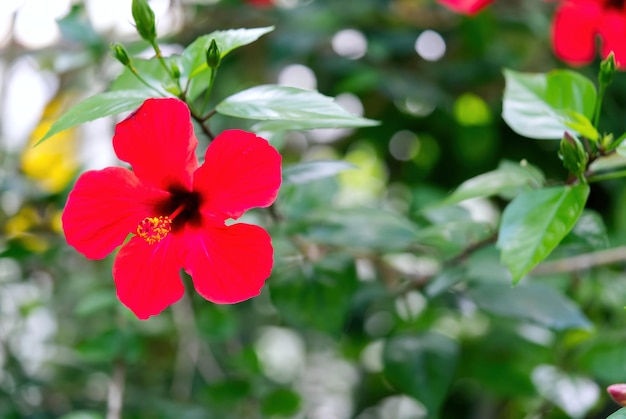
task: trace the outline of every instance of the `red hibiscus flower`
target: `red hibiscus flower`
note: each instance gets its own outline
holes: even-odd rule
[[[199,167],[195,152],[197,143],[187,106],[177,99],[148,99],[136,112],[117,125],[112,143],[118,157],[132,166],[133,171],[118,166],[81,174],[69,196],[62,219],[67,242],[90,259],[101,259],[123,244],[114,262],[113,273],[118,298],[142,320],[157,314],[183,297],[184,289],[179,273],[181,268],[191,275],[196,291],[208,300],[217,303],[236,303],[258,295],[272,268],[273,252],[269,235],[262,227],[241,223],[225,226],[225,220],[238,218],[249,208],[270,206],[275,199],[281,182],[281,156],[266,140],[244,131],[234,130],[222,132],[207,148],[204,164]],[[134,234],[125,244],[128,234]]]
[[[561,60],[573,65],[582,65],[591,62],[595,56],[596,40],[597,35],[602,39],[601,54],[605,59],[613,50],[617,66],[623,69],[626,65],[626,2],[622,0],[565,0],[560,3],[556,11],[553,23],[553,41],[555,53]]]
[[[472,15],[477,13],[487,6],[493,2],[493,0],[438,0],[438,2],[452,10],[457,13]]]

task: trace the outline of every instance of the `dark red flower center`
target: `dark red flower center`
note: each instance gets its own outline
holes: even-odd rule
[[[170,190],[171,197],[156,207],[156,214],[168,214],[166,215],[159,215],[145,218],[138,224],[136,232],[138,236],[142,237],[148,244],[154,244],[164,239],[170,232],[179,230],[188,223],[197,224],[201,223],[201,215],[199,209],[201,205],[201,196],[197,193],[174,188]]]
[[[611,9],[623,10],[624,6],[625,0],[605,0],[605,7]]]

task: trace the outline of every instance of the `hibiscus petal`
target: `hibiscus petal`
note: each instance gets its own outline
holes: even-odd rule
[[[122,160],[131,164],[135,173],[141,180],[164,190],[170,190],[174,188],[190,190],[193,172],[198,166],[195,150],[197,143],[190,117],[189,109],[185,103],[177,99],[169,98],[148,99],[132,114],[116,126],[113,144],[117,156]]]
[[[101,259],[123,243],[128,234],[134,231],[142,219],[153,214],[153,209],[157,203],[167,199],[168,193],[142,184],[136,176],[129,170],[117,167],[111,167],[103,170],[86,172],[79,177],[74,188],[70,193],[62,217],[63,228],[68,243],[90,259]]]
[[[472,15],[480,11],[487,6],[493,2],[493,0],[438,0],[439,3],[458,13]]]
[[[613,51],[618,69],[626,69],[626,12],[620,12],[616,10],[611,10],[606,12],[600,25],[599,30],[601,36],[603,40],[602,47],[602,57],[606,58],[612,50]]]
[[[198,293],[206,299],[215,303],[226,304],[241,302],[259,294],[264,282],[270,275],[273,263],[273,250],[270,237],[265,230],[257,226],[242,223],[229,226],[212,227],[203,229],[187,230],[187,238],[185,266],[185,270],[192,276],[194,285]]]
[[[595,53],[595,37],[602,14],[601,3],[593,0],[575,0],[562,2],[556,10],[552,28],[552,38],[555,54],[558,58],[573,65],[582,65],[588,63],[593,60]]]
[[[219,215],[223,218],[238,218],[245,211],[253,207],[266,207],[272,204],[276,197],[281,181],[281,155],[266,140],[251,133],[239,130],[228,130],[220,134],[208,147],[204,164],[195,172],[193,188],[195,192],[199,192],[202,197],[201,211],[206,214]]]
[[[143,320],[158,314],[170,305],[178,301],[184,295],[184,286],[180,277],[181,260],[179,246],[175,236],[168,236],[160,242],[151,245],[139,237],[135,236],[121,248],[114,262],[113,269],[113,275],[117,290],[118,299],[135,314],[138,318]]]

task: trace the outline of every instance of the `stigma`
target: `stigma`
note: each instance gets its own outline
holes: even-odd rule
[[[171,230],[172,218],[165,216],[160,216],[156,217],[146,217],[138,224],[136,232],[138,236],[144,239],[149,245],[159,242],[165,238]]]

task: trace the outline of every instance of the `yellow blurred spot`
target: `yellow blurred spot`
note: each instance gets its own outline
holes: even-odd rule
[[[476,95],[471,93],[465,93],[458,98],[454,105],[454,115],[459,124],[468,126],[471,125],[488,125],[491,121],[491,114],[488,106],[483,99]]]
[[[364,143],[358,143],[347,153],[344,160],[356,166],[355,170],[347,170],[340,173],[338,178],[340,189],[337,199],[339,205],[346,206],[351,206],[363,204],[373,204],[379,201],[384,191],[388,176],[384,163],[376,151],[371,145]]]
[[[77,146],[76,129],[71,129],[58,133],[39,145],[34,146],[45,134],[56,120],[64,112],[67,96],[57,96],[47,104],[38,126],[32,132],[28,143],[21,157],[22,172],[27,176],[35,181],[42,190],[52,193],[60,192],[72,181],[79,168],[79,164],[77,156]]]
[[[20,237],[20,241],[23,247],[30,251],[34,253],[40,253],[44,252],[49,249],[49,245],[47,240],[40,236],[33,234],[26,234]]]
[[[24,234],[33,227],[37,226],[41,224],[41,218],[34,208],[30,207],[24,207],[14,216],[9,219],[5,224],[5,232],[9,238],[13,238],[18,237]]]
[[[62,221],[62,211],[60,210],[55,210],[54,212],[49,215],[49,221],[51,230],[55,232],[56,233],[60,234],[63,232]]]

